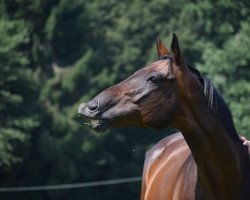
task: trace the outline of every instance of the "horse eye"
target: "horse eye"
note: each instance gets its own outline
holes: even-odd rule
[[[148,80],[154,83],[160,82],[162,79],[162,77],[157,76],[153,76],[148,79]]]

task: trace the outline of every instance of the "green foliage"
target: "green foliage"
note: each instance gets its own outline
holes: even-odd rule
[[[88,100],[103,89],[125,78],[136,70],[155,60],[156,54],[154,41],[158,33],[169,47],[171,33],[176,32],[182,45],[187,63],[193,65],[210,77],[223,94],[231,109],[238,132],[250,138],[250,100],[250,56],[248,52],[250,48],[250,11],[248,1],[218,0],[197,1],[151,0],[116,1],[112,0],[105,1],[97,0],[90,1],[82,0],[77,1],[63,0],[38,0],[34,1],[18,0],[0,2],[0,166],[2,178],[0,185],[7,186],[40,185],[90,181],[124,177],[137,176],[141,174],[145,151],[151,145],[168,134],[169,130],[160,134],[148,130],[135,128],[114,130],[104,135],[94,134],[77,114],[77,108],[80,103]],[[105,187],[23,194],[0,194],[0,199],[92,199],[139,199],[139,182],[131,184]]]
[[[38,116],[29,109],[35,109],[35,99],[38,94],[37,82],[32,77],[32,71],[24,69],[24,66],[28,64],[29,60],[27,56],[27,52],[18,50],[23,48],[28,42],[28,38],[27,36],[28,30],[24,21],[19,19],[15,21],[6,19],[0,21],[0,66],[1,70],[0,93],[0,150],[0,167],[10,166],[14,163],[22,161],[22,157],[19,153],[20,148],[25,149],[25,147],[28,143],[29,136],[27,133],[39,125]]]
[[[249,36],[250,32],[249,20],[241,22],[238,30],[235,34],[230,37],[225,38],[225,41],[221,47],[217,47],[216,44],[211,43],[207,43],[202,55],[202,61],[198,66],[201,70],[209,75],[213,79],[215,83],[222,91],[224,96],[232,110],[237,129],[239,130],[239,133],[244,134],[249,136],[250,104],[249,106],[250,78],[250,69],[249,71],[250,56],[246,53],[250,46],[250,40]]]

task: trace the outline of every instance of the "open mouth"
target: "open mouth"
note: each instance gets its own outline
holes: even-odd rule
[[[95,119],[90,119],[90,122],[86,124],[90,125],[88,126],[93,129],[97,132],[105,132],[110,126],[110,122],[109,120]]]
[[[107,130],[111,125],[111,121],[113,120],[107,119],[102,119],[102,118],[99,113],[100,112],[90,110],[88,107],[89,106],[85,103],[83,103],[79,106],[78,111],[78,113],[85,117],[85,119],[88,119],[88,122],[86,123],[85,124],[89,126],[89,127],[93,129],[97,132],[103,132]]]

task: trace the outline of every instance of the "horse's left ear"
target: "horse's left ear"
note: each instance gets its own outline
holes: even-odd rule
[[[174,57],[174,61],[176,62],[178,66],[185,66],[184,62],[184,58],[181,51],[179,44],[178,39],[175,33],[173,33],[173,36],[171,44],[171,50]]]
[[[159,36],[158,35],[156,42],[158,57],[158,59],[160,59],[164,57],[165,56],[171,55],[171,53],[167,48],[162,42]]]

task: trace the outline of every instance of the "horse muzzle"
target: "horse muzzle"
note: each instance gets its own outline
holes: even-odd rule
[[[107,130],[110,126],[111,122],[112,121],[108,119],[104,119],[101,117],[101,113],[102,112],[98,111],[99,105],[98,101],[94,102],[93,103],[93,100],[88,103],[82,103],[78,108],[78,113],[84,116],[90,120],[90,122],[85,124],[88,124],[90,128],[91,128],[98,132],[103,132]]]

